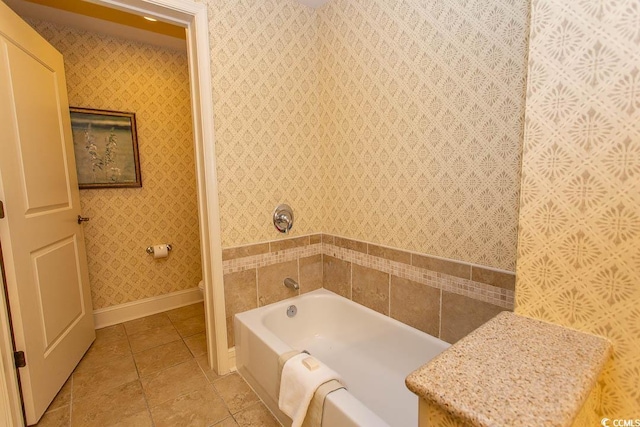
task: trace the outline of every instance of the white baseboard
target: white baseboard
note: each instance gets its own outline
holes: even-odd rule
[[[95,328],[99,329],[143,317],[188,305],[203,301],[203,297],[198,287],[154,297],[139,300],[105,308],[93,311]]]
[[[235,347],[233,347],[228,350],[229,358],[229,363],[230,371],[234,372],[237,370],[236,363],[236,352]]]

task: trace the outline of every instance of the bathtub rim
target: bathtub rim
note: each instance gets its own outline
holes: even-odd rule
[[[243,362],[239,350],[242,346],[241,330],[243,329],[262,345],[276,354],[276,360],[279,355],[294,349],[292,345],[288,344],[279,337],[276,331],[269,328],[265,323],[265,318],[279,310],[286,311],[287,307],[300,301],[320,298],[334,300],[367,314],[382,318],[393,326],[411,333],[418,333],[439,347],[443,347],[442,352],[451,345],[438,338],[403,323],[387,315],[376,311],[326,289],[321,288],[304,294],[294,296],[277,302],[236,314],[234,320],[236,339],[237,368],[239,373],[251,386],[263,400],[269,409],[284,426],[290,425],[290,419],[279,410],[277,400],[265,387],[272,387],[268,381],[265,386],[255,376]],[[325,404],[325,415],[338,413],[348,419],[349,426],[362,426],[389,427],[388,423],[370,408],[347,390],[339,390],[328,395]]]
[[[291,346],[280,339],[275,332],[267,327],[262,319],[266,314],[276,311],[281,308],[285,308],[291,305],[295,305],[295,302],[304,299],[329,298],[334,298],[365,312],[377,316],[382,316],[393,325],[411,333],[419,332],[421,334],[427,335],[429,340],[433,340],[438,346],[443,345],[447,348],[452,345],[439,338],[404,323],[386,314],[381,313],[327,289],[320,288],[315,290],[266,305],[235,314],[234,318],[246,323],[257,326],[261,333],[267,333],[273,336],[279,354],[292,350]],[[262,312],[262,316],[257,314]]]

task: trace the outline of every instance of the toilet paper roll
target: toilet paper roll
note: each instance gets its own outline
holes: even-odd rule
[[[154,249],[153,254],[155,259],[162,258],[166,258],[168,255],[168,248],[166,244],[162,244],[160,245],[154,245],[153,248]]]

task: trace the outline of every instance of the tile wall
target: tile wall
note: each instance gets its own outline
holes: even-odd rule
[[[320,234],[311,235],[223,250],[223,263],[228,346],[235,346],[233,331],[233,316],[238,313],[275,302],[323,287],[322,243]],[[292,278],[300,284],[299,291],[290,290],[283,285],[284,278]]]
[[[503,310],[513,310],[514,301],[515,276],[511,273],[479,266],[419,254],[326,234],[316,234],[223,250],[223,262],[229,347],[234,346],[233,331],[233,316],[238,313],[320,288],[325,288],[390,317],[451,343],[455,342]],[[299,291],[287,289],[282,282],[287,276],[297,280],[301,286]]]

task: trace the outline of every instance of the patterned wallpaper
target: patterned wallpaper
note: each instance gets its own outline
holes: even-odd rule
[[[438,2],[424,4],[334,0],[317,11],[300,5],[294,0],[273,0],[265,2],[202,0],[209,8],[223,248],[282,238],[272,227],[270,215],[277,203],[285,201],[292,205],[296,214],[295,236],[321,231],[513,271],[515,267],[515,253],[520,152],[525,77],[527,2],[500,1],[488,9],[481,0]]]
[[[186,52],[179,52],[33,20],[28,21],[64,55],[69,101],[74,106],[136,112],[143,188],[139,189],[116,189],[84,190],[80,192],[83,215],[92,218],[84,226],[94,310],[105,307],[194,287],[201,278],[201,266],[188,73]],[[168,258],[156,261],[144,251],[149,244],[173,243],[174,249]]]
[[[372,0],[333,0],[320,10],[321,69],[323,142],[327,163],[326,185],[328,207],[321,231],[409,250],[513,271],[515,267],[519,186],[520,150],[523,124],[529,2],[525,0],[495,0],[488,5],[485,0],[454,0],[425,2]]]
[[[520,219],[516,297],[516,312],[607,337],[614,344],[614,357],[599,384],[600,394],[598,408],[601,415],[611,419],[640,417],[640,284],[640,3],[636,0],[533,0]]]
[[[208,6],[216,139],[216,145],[223,248],[293,236],[320,232],[324,208],[323,169],[319,114],[316,15],[313,9],[301,5],[295,0],[274,0],[250,2],[235,0],[204,0]],[[289,236],[282,235],[275,230],[271,217],[276,205],[285,202],[294,208],[295,226]]]

